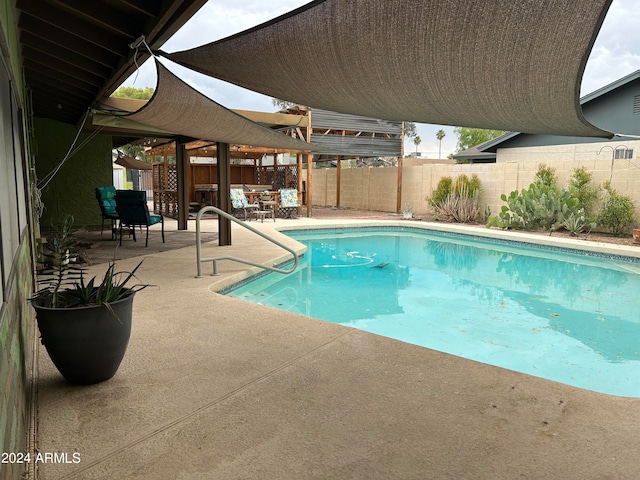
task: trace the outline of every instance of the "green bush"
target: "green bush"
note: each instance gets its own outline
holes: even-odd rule
[[[597,224],[606,229],[610,229],[615,236],[624,236],[635,223],[635,206],[631,198],[620,194],[607,183],[604,184],[605,194],[604,201],[598,216]]]
[[[544,186],[555,189],[557,184],[557,179],[555,169],[545,164],[539,164],[538,169],[535,175],[534,184],[539,187]]]
[[[470,199],[477,198],[481,191],[481,182],[479,178],[476,174],[473,174],[471,178],[467,177],[464,173],[456,177],[453,183],[453,193],[460,197]]]
[[[578,200],[580,208],[584,209],[585,216],[592,219],[594,218],[594,211],[598,202],[601,188],[592,186],[592,174],[584,167],[579,167],[574,170],[570,179],[568,188],[574,198]]]
[[[432,193],[432,195],[427,199],[430,206],[435,207],[444,202],[451,192],[453,188],[453,181],[452,177],[446,176],[440,179],[436,188]]]

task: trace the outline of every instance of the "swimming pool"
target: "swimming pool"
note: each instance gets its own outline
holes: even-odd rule
[[[604,393],[640,398],[640,315],[637,308],[640,295],[640,264],[638,260],[617,256],[577,254],[562,248],[551,249],[418,229],[390,227],[381,229],[371,228],[292,231],[286,233],[307,245],[308,249],[298,269],[291,275],[268,274],[231,290],[228,294],[249,301],[349,326],[470,359]]]

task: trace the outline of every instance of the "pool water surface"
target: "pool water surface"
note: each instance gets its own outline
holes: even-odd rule
[[[640,299],[640,262],[622,257],[609,258],[481,240],[471,237],[410,229],[346,229],[326,231],[298,231],[286,233],[309,247],[298,269],[291,275],[269,274],[231,290],[228,294],[249,301],[352,327],[458,356],[599,392],[624,396],[640,397],[640,314],[637,307]]]

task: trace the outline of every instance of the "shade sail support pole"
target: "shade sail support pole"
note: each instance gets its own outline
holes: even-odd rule
[[[218,196],[219,206],[221,210],[227,213],[231,213],[230,190],[231,183],[230,180],[231,171],[230,166],[230,143],[225,143],[217,142],[217,158],[218,180]],[[231,223],[228,218],[218,215],[219,239],[219,246],[224,246],[231,245]]]
[[[189,178],[188,174],[189,166],[189,160],[186,148],[187,139],[180,136],[176,138],[176,161],[177,175],[178,217],[178,230],[188,230],[189,199]]]

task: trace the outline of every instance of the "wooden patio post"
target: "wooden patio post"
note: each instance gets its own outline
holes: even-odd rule
[[[305,154],[304,156],[306,160],[307,166],[307,172],[306,193],[307,213],[307,217],[312,217],[312,169],[313,155],[309,154]]]
[[[187,140],[183,137],[176,137],[176,160],[177,178],[178,230],[188,230],[189,199],[188,158],[186,148]]]
[[[313,155],[308,153],[304,155],[307,165],[307,172],[306,193],[307,213],[307,217],[312,217],[312,173]],[[309,108],[307,112],[308,120],[308,126],[306,132],[306,142],[311,143],[313,133],[312,120],[312,112]]]
[[[397,192],[396,209],[396,213],[402,212],[402,172],[404,152],[404,138],[405,124],[406,123],[402,122],[401,129],[401,142],[400,155],[398,159],[397,166],[398,170],[397,175]]]
[[[301,195],[303,191],[303,179],[302,175],[303,169],[303,161],[302,154],[298,153],[296,154],[297,170],[297,190]],[[306,191],[305,196],[300,203],[301,205],[306,202]]]
[[[401,156],[398,160],[397,170],[398,168],[397,177],[397,190],[396,213],[400,213],[402,210],[402,172],[403,160]]]
[[[226,143],[217,142],[217,149],[218,187],[218,207],[225,212],[231,213],[230,190],[230,145]],[[219,241],[219,246],[231,245],[231,220],[218,215]]]
[[[341,159],[342,159],[341,155],[337,155],[336,160],[337,164],[336,179],[336,208],[340,208],[340,204],[341,198],[340,200],[341,180]]]

